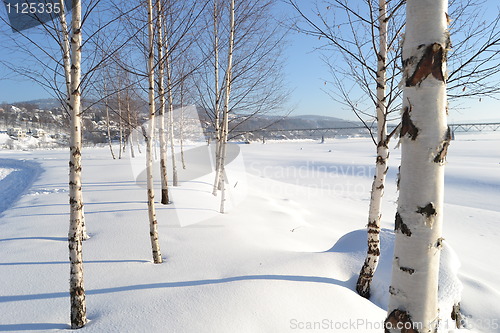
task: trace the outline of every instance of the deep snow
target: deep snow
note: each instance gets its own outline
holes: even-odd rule
[[[397,197],[395,181],[400,150],[392,149],[383,210],[382,259],[374,281],[371,302],[354,293],[354,285],[364,257],[366,237],[365,230],[375,149],[368,138],[330,140],[323,144],[312,141],[238,145],[241,152],[228,167],[230,211],[223,215],[218,214],[218,199],[210,195],[213,174],[199,173],[200,177],[191,180],[192,169],[201,164],[188,160],[182,185],[172,190],[173,205],[157,207],[161,247],[165,262],[160,265],[151,264],[145,191],[140,178],[141,159],[112,160],[107,148],[84,149],[84,197],[87,228],[91,238],[84,243],[85,277],[89,324],[80,332],[380,332],[385,315],[392,257],[393,223]],[[48,331],[69,330],[68,260],[66,239],[68,224],[67,164],[69,152],[63,149],[26,151],[0,151],[0,160],[0,230],[0,331]],[[500,272],[496,267],[496,256],[500,251],[500,176],[500,133],[474,135],[458,133],[450,148],[446,173],[445,218],[444,235],[446,242],[442,265],[441,298],[453,297],[460,287],[455,278],[457,274],[463,285],[462,306],[470,329],[487,332],[500,332]],[[186,154],[196,160],[200,154]]]

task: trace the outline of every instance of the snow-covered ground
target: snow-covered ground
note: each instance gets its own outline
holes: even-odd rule
[[[140,158],[112,160],[106,147],[84,149],[84,197],[87,228],[91,238],[84,243],[85,282],[89,323],[81,332],[380,332],[386,313],[393,235],[392,231],[397,197],[395,181],[400,150],[392,149],[383,210],[382,259],[373,284],[371,301],[359,297],[353,289],[366,249],[365,229],[375,156],[373,144],[366,138],[330,140],[323,144],[312,141],[238,145],[237,155],[227,169],[231,191],[228,214],[218,214],[218,200],[211,195],[213,176],[202,167],[207,161],[200,153],[186,154],[187,169],[181,173],[181,186],[172,190],[173,205],[157,207],[161,248],[165,263],[152,265],[145,191],[141,182]],[[28,151],[0,151],[0,331],[36,332],[69,330],[69,314],[67,234],[68,223],[67,164],[69,152],[62,149]],[[473,331],[500,332],[500,276],[496,257],[500,251],[500,133],[458,134],[449,151],[446,180],[445,250],[443,254],[441,297],[453,296],[460,287],[454,279],[458,260],[462,263],[457,274],[463,285],[461,306]]]

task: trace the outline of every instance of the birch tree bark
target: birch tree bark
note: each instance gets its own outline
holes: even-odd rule
[[[382,198],[384,193],[385,180],[388,169],[387,162],[389,155],[387,129],[386,122],[387,116],[386,93],[386,71],[387,53],[388,49],[387,44],[387,7],[386,0],[379,0],[379,15],[378,19],[379,47],[377,55],[377,70],[376,74],[377,82],[377,102],[376,106],[377,122],[377,144],[376,171],[372,185],[368,219],[368,246],[366,259],[361,269],[357,283],[356,289],[359,294],[366,298],[370,298],[370,285],[379,261],[380,253],[380,227]]]
[[[235,0],[231,0],[230,7],[230,33],[228,55],[228,62],[225,80],[225,97],[223,115],[223,120],[221,136],[221,152],[219,170],[220,176],[221,196],[220,213],[224,213],[225,207],[225,183],[226,179],[225,166],[226,149],[228,136],[229,110],[232,76],[233,54],[234,46],[235,24]]]
[[[183,80],[180,85],[180,108],[179,129],[180,151],[180,152],[182,168],[186,170],[186,165],[184,155],[184,103],[185,85],[184,80]]]
[[[165,129],[165,100],[164,77],[164,71],[165,63],[163,51],[164,50],[163,35],[163,22],[162,18],[163,16],[162,1],[158,1],[157,4],[158,17],[157,22],[158,38],[157,42],[158,62],[158,92],[160,105],[159,112],[160,119],[159,128],[160,152],[160,166],[161,188],[161,203],[165,205],[169,203],[167,168],[167,143]]]
[[[446,68],[447,54],[450,44],[447,28],[448,6],[447,0],[407,0],[406,11],[406,30],[403,48],[403,66],[404,98],[402,114],[402,125],[400,135],[402,154],[400,174],[400,192],[395,222],[395,245],[390,292],[390,300],[386,322],[386,332],[435,332],[439,330],[439,312],[437,300],[440,251],[442,244],[441,234],[443,213],[444,164],[450,140],[450,134],[447,124]],[[403,330],[409,327],[415,330]]]
[[[126,93],[127,111],[127,119],[128,135],[128,139],[131,155],[132,158],[135,158],[134,146],[133,141],[133,127],[131,118],[130,97],[130,93],[128,89],[127,89]]]
[[[71,50],[69,34],[66,18],[66,10],[64,0],[59,1],[61,12],[59,17],[60,21],[61,35],[60,45],[62,52],[66,92],[67,93],[66,97],[67,113],[71,114],[70,110],[71,96],[72,87],[71,86],[72,79],[71,66]],[[82,222],[82,227],[81,229],[83,240],[86,240],[90,238],[87,233],[85,220],[85,216],[83,206],[83,194],[81,194],[81,199],[82,209],[81,216]],[[81,122],[81,116],[80,119]]]
[[[116,159],[113,149],[112,145],[112,141],[110,127],[109,108],[108,102],[106,97],[105,101],[105,105],[106,123],[107,131],[108,143],[113,160],[114,159]],[[106,84],[104,84],[104,93],[107,94]]]
[[[169,140],[171,150],[172,170],[172,186],[178,186],[178,177],[176,163],[175,155],[174,136],[174,129],[173,106],[173,94],[172,71],[171,58],[169,52],[169,44],[168,39],[166,39],[165,48],[166,55],[165,57],[167,76],[167,85],[168,105],[169,109],[168,112]]]
[[[67,92],[67,98],[69,102],[71,91],[71,65],[70,50],[70,46],[68,32],[68,28],[66,20],[66,11],[65,7],[64,0],[59,0],[59,4],[61,9],[60,19],[61,31],[61,47],[63,55],[63,63],[65,78],[65,84]]]
[[[143,126],[142,128],[146,143],[146,170],[147,184],[148,210],[150,229],[150,237],[154,264],[162,263],[162,259],[161,254],[157,229],[157,223],[155,210],[152,154],[155,129],[155,105],[154,72],[154,35],[153,12],[153,5],[152,0],[148,0],[147,4],[148,8],[148,32],[149,40],[148,47],[149,51],[148,58],[148,79],[149,89],[148,93],[150,118],[148,132]]]
[[[69,107],[71,116],[70,123],[71,128],[70,135],[69,189],[70,217],[70,223],[68,235],[70,268],[70,301],[71,307],[70,311],[71,327],[75,329],[83,327],[86,323],[86,308],[83,269],[82,247],[83,233],[82,217],[83,218],[82,210],[83,206],[82,199],[81,169],[81,103],[80,99],[81,61],[81,47],[82,43],[81,24],[81,2],[78,0],[73,1],[71,48],[71,90]]]
[[[123,138],[123,129],[122,110],[122,103],[120,91],[121,87],[120,83],[118,86],[117,93],[117,104],[118,108],[119,126],[119,148],[118,159],[122,158]]]
[[[213,15],[213,25],[214,43],[213,47],[214,53],[214,103],[214,127],[216,143],[215,148],[215,177],[212,194],[216,196],[219,188],[220,178],[220,151],[221,139],[220,116],[220,98],[219,75],[219,44],[218,27],[219,23],[218,16],[218,0],[214,0]]]

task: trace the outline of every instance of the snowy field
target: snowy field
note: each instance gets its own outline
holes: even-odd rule
[[[391,157],[383,208],[382,257],[372,288],[371,301],[359,297],[353,289],[366,252],[366,222],[376,149],[369,139],[332,139],[323,144],[311,141],[237,145],[237,155],[228,167],[231,194],[228,199],[229,213],[218,214],[218,199],[211,195],[213,174],[207,173],[199,154],[186,154],[187,169],[181,172],[181,185],[172,190],[173,205],[157,205],[161,248],[165,262],[160,265],[152,265],[145,190],[141,181],[141,158],[112,160],[108,148],[85,148],[83,174],[86,223],[91,238],[84,243],[85,280],[89,324],[78,332],[212,332],[216,333],[343,332],[381,332],[386,313],[397,193],[395,184],[400,151],[391,144]],[[25,151],[0,151],[0,331],[29,332],[69,331],[69,272],[67,237],[69,215],[67,184],[69,151],[61,149]],[[458,134],[449,151],[446,178],[444,237],[447,241],[443,255],[440,297],[445,301],[460,289],[456,275],[463,285],[461,306],[470,330],[484,332],[500,332],[500,271],[497,266],[500,247],[500,133]]]

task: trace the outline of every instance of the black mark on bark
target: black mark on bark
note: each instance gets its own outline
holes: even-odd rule
[[[445,137],[445,138],[438,149],[439,150],[437,154],[434,159],[435,164],[436,163],[443,163],[446,159],[448,148],[450,144],[452,136],[451,135],[451,130],[449,126],[448,128]]]
[[[404,272],[406,272],[411,275],[415,272],[415,269],[406,267],[400,267],[400,270]]]
[[[411,108],[405,106],[404,111],[402,117],[402,124],[400,134],[400,138],[401,138],[407,134],[408,134],[411,139],[411,140],[415,140],[417,138],[419,130],[414,124],[412,121],[410,116]]]
[[[417,212],[418,213],[424,215],[428,218],[432,217],[430,216],[435,216],[437,213],[434,207],[433,203],[429,203],[424,207],[418,207]]]
[[[413,74],[406,80],[406,86],[410,87],[418,85],[430,75],[432,75],[436,79],[440,81],[445,81],[445,79],[442,67],[443,62],[445,62],[445,51],[442,46],[438,43],[433,43],[426,48],[422,57],[418,63]]]
[[[396,232],[398,230],[405,235],[409,237],[411,237],[412,233],[411,232],[407,225],[404,223],[399,213],[396,213],[395,222],[395,228]]]

